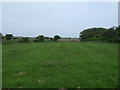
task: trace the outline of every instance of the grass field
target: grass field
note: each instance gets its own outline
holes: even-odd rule
[[[84,42],[86,43],[78,42],[45,42],[43,43],[7,43],[3,44],[3,50],[2,54],[3,58],[3,88],[58,88],[62,87],[67,88],[75,88],[79,87],[84,88],[114,88],[118,86],[118,44],[102,43],[96,43]]]

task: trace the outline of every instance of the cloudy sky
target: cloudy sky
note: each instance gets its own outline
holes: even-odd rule
[[[87,28],[96,27],[102,27],[109,28],[113,26],[117,26],[118,22],[118,3],[116,2],[45,2],[47,3],[43,2],[20,2],[22,3],[14,2],[10,2],[5,3],[2,3],[2,12],[2,34],[11,33],[15,36],[35,36],[40,35],[49,36],[53,36],[57,34],[63,37],[79,37],[79,32]]]

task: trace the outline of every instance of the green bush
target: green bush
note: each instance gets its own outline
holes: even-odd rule
[[[22,37],[22,39],[18,42],[30,42],[28,38],[29,37]]]
[[[37,38],[33,41],[36,42],[43,42],[44,40],[44,36],[42,35],[37,36],[39,37],[35,37]]]
[[[119,34],[120,26],[118,27],[113,27],[108,29],[104,28],[95,28],[87,29],[81,32],[80,35],[80,40],[83,41],[92,41],[103,42],[114,43],[118,43],[119,41]]]
[[[6,34],[5,36],[6,40],[8,40],[12,39],[13,35],[11,34]]]
[[[34,42],[39,42],[39,40],[37,39],[35,39]]]
[[[54,37],[54,41],[56,41],[61,38],[59,35],[55,35]]]
[[[13,39],[18,39],[18,37],[13,37]]]

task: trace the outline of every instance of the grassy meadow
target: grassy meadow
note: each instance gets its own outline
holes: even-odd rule
[[[67,88],[79,88],[77,87],[86,88],[114,88],[118,86],[118,44],[106,43],[83,42],[52,42],[34,43],[36,42],[24,43],[17,42],[15,43],[3,43],[2,50],[2,58],[3,76],[3,80],[2,85],[3,83],[3,88],[58,88],[62,87]]]

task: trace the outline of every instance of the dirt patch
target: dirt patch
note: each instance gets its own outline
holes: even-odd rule
[[[12,53],[16,53],[20,51],[18,50],[11,50],[8,52]]]
[[[18,74],[19,76],[26,75],[26,72],[19,72]]]
[[[18,87],[21,88],[23,87]]]
[[[26,72],[17,72],[19,73],[15,73],[15,75],[22,76],[26,75]]]
[[[36,81],[40,84],[45,84],[45,82],[47,81],[43,80],[40,79]]]

